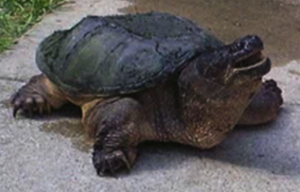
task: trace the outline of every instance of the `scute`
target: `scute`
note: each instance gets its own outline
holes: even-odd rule
[[[153,86],[167,77],[201,52],[205,50],[215,48],[223,44],[212,35],[198,27],[188,20],[165,13],[147,13],[133,15],[100,17],[96,16],[89,16],[80,21],[77,25],[68,30],[55,32],[43,41],[40,45],[37,51],[36,58],[37,65],[43,73],[47,75],[50,80],[66,91],[83,94],[107,96],[132,93],[148,87]]]

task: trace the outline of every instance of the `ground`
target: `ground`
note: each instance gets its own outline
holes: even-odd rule
[[[34,62],[35,49],[40,41],[54,30],[71,26],[87,14],[95,14],[102,15],[119,13],[119,10],[130,5],[124,0],[75,0],[44,18],[42,22],[35,27],[10,50],[0,56],[0,191],[12,192],[23,191],[127,191],[179,191],[204,192],[219,191],[238,192],[242,191],[253,192],[261,191],[268,192],[282,191],[280,192],[298,191],[300,187],[300,131],[299,127],[300,107],[300,62],[294,57],[279,67],[274,67],[268,76],[276,79],[283,90],[283,95],[285,103],[276,122],[255,128],[251,127],[238,129],[231,133],[223,143],[212,150],[204,151],[189,147],[175,144],[167,144],[147,143],[142,146],[140,157],[130,174],[123,174],[116,178],[102,178],[97,176],[91,162],[90,144],[81,130],[80,121],[76,112],[67,117],[65,113],[53,115],[47,118],[37,118],[33,120],[23,118],[13,119],[11,110],[7,104],[7,100],[11,94],[27,81],[31,76],[39,72]]]

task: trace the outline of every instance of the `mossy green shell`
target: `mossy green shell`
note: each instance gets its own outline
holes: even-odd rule
[[[89,16],[85,18],[69,30],[59,31],[55,32],[44,40],[39,45],[36,56],[36,61],[39,68],[49,79],[63,90],[74,93],[98,95],[108,96],[120,94],[126,94],[138,91],[153,86],[162,81],[171,74],[182,67],[204,50],[216,48],[222,44],[220,41],[191,22],[183,18],[164,13],[148,13],[144,14],[117,16],[107,16],[103,17],[93,16]]]

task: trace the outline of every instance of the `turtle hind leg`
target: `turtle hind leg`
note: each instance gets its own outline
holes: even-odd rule
[[[95,168],[99,176],[111,176],[122,170],[130,170],[135,162],[137,155],[137,145],[142,141],[141,126],[142,122],[144,122],[143,115],[138,102],[129,98],[123,98],[115,99],[111,99],[95,102],[87,108],[83,109],[83,124],[87,131],[95,135],[96,137],[93,149],[92,160]]]
[[[254,97],[250,104],[245,111],[240,119],[238,123],[238,125],[254,125],[266,123],[276,119],[277,116],[281,105],[283,104],[282,92],[280,88],[278,87],[276,82],[272,79],[265,81],[261,89],[258,94]]]
[[[56,86],[52,84],[48,78],[44,74],[34,76],[23,86],[15,93],[11,96],[10,103],[13,108],[13,116],[16,117],[17,113],[20,112],[26,116],[30,116],[37,114],[50,113],[51,109],[57,109],[67,102],[67,101],[63,94]]]

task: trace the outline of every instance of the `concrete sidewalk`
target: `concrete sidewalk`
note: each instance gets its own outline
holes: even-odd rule
[[[300,61],[290,61],[286,66],[274,68],[268,76],[276,79],[283,90],[285,104],[277,121],[273,123],[258,128],[238,129],[231,134],[221,145],[212,150],[202,151],[189,147],[173,144],[146,144],[142,146],[140,158],[129,175],[124,174],[117,178],[101,178],[97,176],[91,163],[90,144],[86,140],[81,128],[80,121],[76,115],[69,117],[61,117],[57,114],[47,118],[41,118],[32,120],[23,118],[13,119],[11,110],[7,104],[7,100],[11,94],[21,86],[33,75],[39,73],[34,61],[35,50],[39,42],[55,30],[70,27],[84,16],[88,14],[106,15],[111,14],[118,14],[118,10],[130,5],[124,0],[75,0],[46,17],[24,37],[19,42],[12,50],[0,55],[0,188],[0,192],[34,191],[38,192],[63,191],[129,191],[157,191],[226,192],[277,192],[296,192],[300,190]]]

